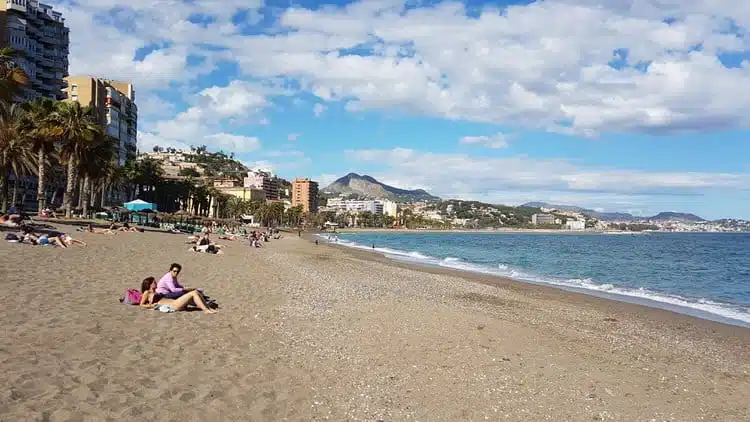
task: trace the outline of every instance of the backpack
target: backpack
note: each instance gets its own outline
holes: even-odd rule
[[[124,296],[121,300],[122,304],[139,305],[141,300],[141,294],[138,290],[132,289],[127,289]]]

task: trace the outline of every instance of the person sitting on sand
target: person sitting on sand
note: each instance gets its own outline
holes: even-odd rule
[[[182,286],[179,282],[177,278],[182,269],[181,265],[177,263],[170,264],[170,270],[157,282],[156,293],[160,294],[163,297],[171,299],[176,299],[188,292],[196,290],[196,289]]]
[[[196,306],[206,313],[215,313],[217,311],[209,307],[201,295],[197,290],[188,291],[174,299],[165,297],[157,292],[157,283],[154,277],[148,277],[141,283],[141,301],[139,306],[151,308],[155,305],[166,305],[174,311],[184,311],[191,305]]]

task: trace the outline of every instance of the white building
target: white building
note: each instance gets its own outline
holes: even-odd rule
[[[393,201],[387,200],[382,200],[383,209],[383,213],[384,215],[394,217],[394,218],[398,216],[399,207],[397,203]]]
[[[566,225],[566,229],[571,230],[585,230],[585,221],[583,220],[567,220]]]
[[[12,48],[21,54],[12,60],[13,65],[20,67],[29,77],[29,85],[23,88],[22,100],[30,100],[42,96],[58,100],[62,98],[62,90],[65,85],[64,78],[68,76],[69,30],[65,25],[65,20],[60,12],[53,10],[52,6],[42,3],[37,0],[9,0],[0,2],[0,35],[2,46]]]
[[[328,200],[327,204],[327,208],[333,211],[340,212],[351,212],[355,213],[364,212],[370,212],[374,214],[383,214],[384,210],[383,202],[378,200],[348,200],[340,198],[333,198]]]

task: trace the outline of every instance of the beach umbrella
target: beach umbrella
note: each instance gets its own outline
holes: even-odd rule
[[[151,210],[152,213],[154,210],[158,210],[157,204],[147,202],[139,199],[133,201],[125,203],[124,206],[127,209],[131,211],[136,211],[138,212],[147,210]]]

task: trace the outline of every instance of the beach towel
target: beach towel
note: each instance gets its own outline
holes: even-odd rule
[[[141,300],[141,294],[138,290],[132,289],[127,289],[124,296],[120,301],[124,304],[135,305],[139,305]]]
[[[175,312],[173,308],[169,305],[161,305],[157,304],[151,309],[156,310],[157,310],[164,313],[170,313]]]

